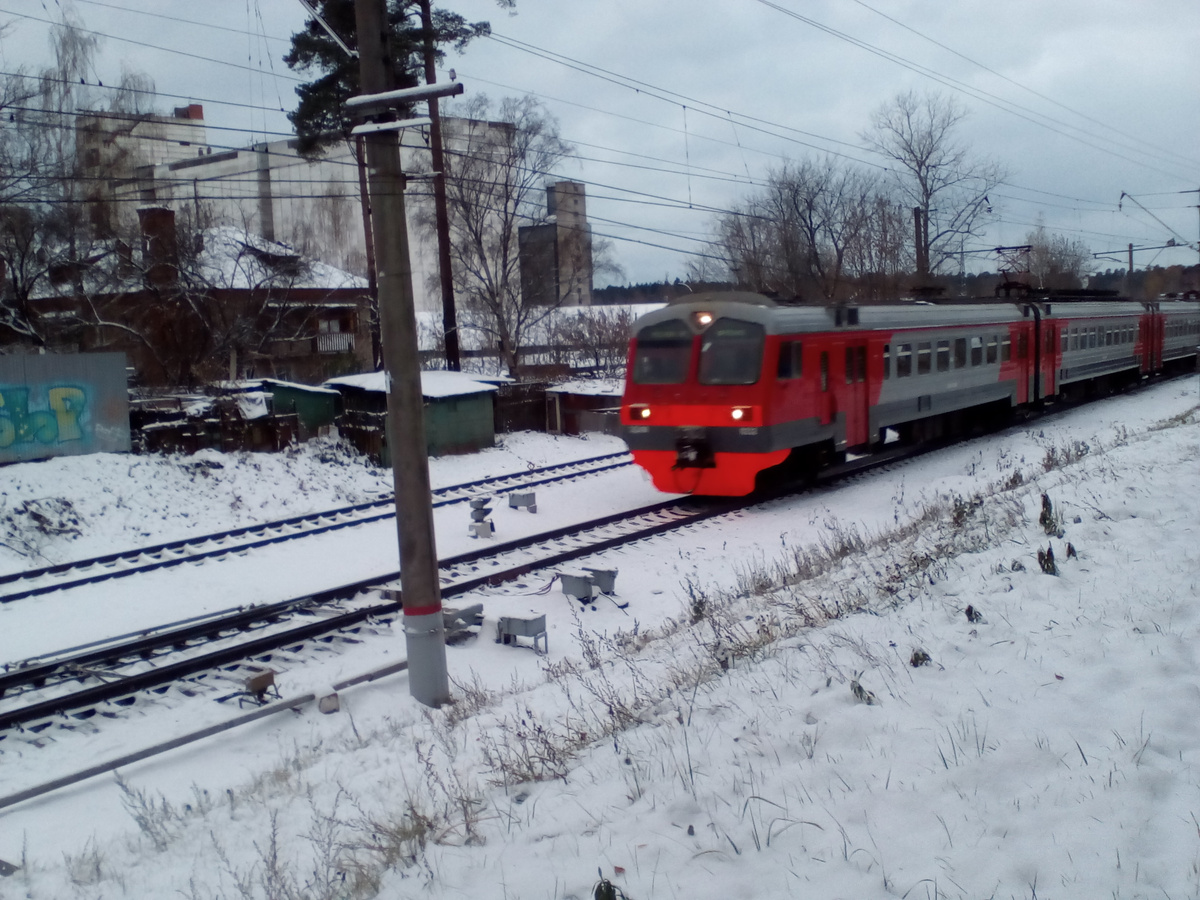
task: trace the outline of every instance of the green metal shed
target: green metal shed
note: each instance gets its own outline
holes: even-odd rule
[[[333,389],[303,385],[280,381],[264,379],[262,388],[273,396],[272,412],[277,415],[296,414],[300,425],[302,439],[317,433],[320,428],[333,424],[341,408],[341,394]]]
[[[482,382],[464,373],[436,371],[421,373],[427,450],[430,456],[475,452],[493,446],[495,441],[494,416],[494,385]],[[386,410],[386,387],[383,372],[332,379],[324,383],[342,394],[347,420],[364,423],[363,448],[366,452],[378,452],[383,465],[390,465],[390,453],[383,427],[383,414]],[[352,427],[341,429],[353,440]]]

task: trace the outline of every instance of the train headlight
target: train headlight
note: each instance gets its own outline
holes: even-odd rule
[[[714,320],[714,315],[709,312],[700,311],[692,313],[692,318],[696,331],[702,331],[712,324]]]
[[[750,407],[734,407],[731,411],[731,417],[734,421],[741,422],[745,422],[750,420],[752,411]]]
[[[649,406],[631,406],[630,410],[630,414],[633,419],[643,421],[648,420],[651,416],[651,410]]]

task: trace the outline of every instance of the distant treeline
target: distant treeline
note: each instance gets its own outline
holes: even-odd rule
[[[1200,265],[1186,266],[1174,265],[1135,270],[1128,278],[1125,268],[1110,269],[1092,274],[1088,279],[1087,286],[1089,290],[1113,291],[1126,296],[1149,299],[1166,294],[1200,290]],[[729,282],[701,282],[687,283],[677,279],[670,281],[608,286],[593,290],[593,302],[599,305],[653,303],[665,302],[691,293],[737,290],[737,286]],[[965,296],[972,297],[993,296],[1005,277],[996,273],[987,272],[963,275],[937,276],[929,280],[942,289],[944,297]]]

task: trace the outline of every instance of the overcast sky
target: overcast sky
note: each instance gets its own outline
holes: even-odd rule
[[[1135,244],[1135,267],[1199,262],[1200,198],[1200,2],[1193,0],[960,0],[956,3],[893,0],[518,0],[515,14],[498,8],[493,0],[449,0],[445,5],[472,20],[490,20],[495,35],[446,60],[471,94],[538,96],[578,153],[559,173],[587,184],[589,215],[596,233],[610,238],[627,282],[682,276],[692,253],[705,251],[715,213],[743,199],[783,162],[834,153],[876,168],[884,164],[859,139],[874,110],[903,90],[936,91],[956,99],[969,114],[960,132],[978,154],[999,160],[1012,175],[993,195],[988,235],[965,247],[969,269],[995,269],[994,246],[1019,244],[1037,223],[1114,256],[1098,268],[1123,267],[1128,243]],[[211,144],[222,147],[285,136],[297,78],[282,62],[289,36],[305,19],[301,0],[0,0],[0,21],[12,24],[0,47],[5,71],[49,64],[48,26],[69,4],[84,27],[105,35],[95,77],[109,85],[119,80],[123,65],[150,75],[161,95],[158,112],[189,101],[203,103]],[[1154,249],[1173,240],[1190,248]]]

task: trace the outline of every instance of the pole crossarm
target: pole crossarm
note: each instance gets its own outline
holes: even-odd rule
[[[367,123],[356,126],[351,130],[351,136],[357,137],[363,135],[389,131],[397,131],[409,128],[430,126],[432,120],[426,116],[398,121],[375,123]]]
[[[345,102],[345,106],[352,110],[360,110],[384,108],[393,108],[411,103],[430,100],[448,96],[461,95],[464,91],[464,86],[460,81],[447,84],[431,84],[370,94],[365,94],[349,98]]]
[[[1167,249],[1190,245],[1181,244],[1172,239],[1167,243],[1163,245],[1147,246],[1132,246],[1115,250],[1102,251],[1093,253],[1093,258],[1108,258],[1104,255],[1114,253],[1127,253],[1130,249],[1134,252],[1154,250]]]

